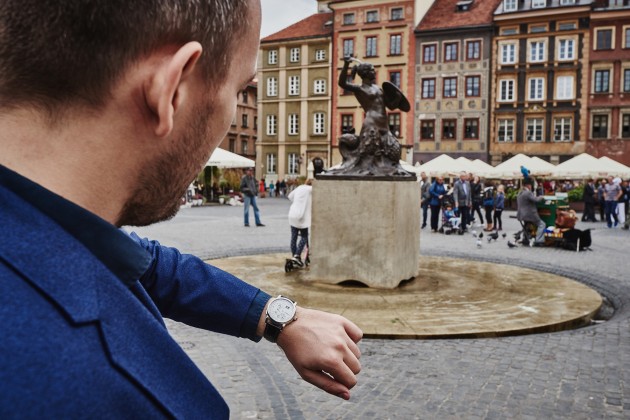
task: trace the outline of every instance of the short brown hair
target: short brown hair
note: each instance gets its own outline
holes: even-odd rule
[[[80,105],[95,109],[102,107],[114,84],[131,64],[159,48],[171,45],[180,46],[190,41],[199,41],[204,50],[200,60],[209,84],[224,77],[228,70],[230,49],[241,37],[249,23],[248,0],[3,0],[0,4],[0,110],[25,106],[38,107],[54,115],[59,113],[64,106]]]

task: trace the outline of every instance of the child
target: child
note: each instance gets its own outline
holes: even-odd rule
[[[498,231],[502,230],[502,222],[501,218],[504,207],[505,198],[504,191],[504,187],[501,183],[497,188],[497,192],[496,196],[494,200],[494,228]]]
[[[451,223],[452,228],[457,229],[458,229],[461,222],[461,218],[456,216],[455,212],[453,210],[451,205],[450,204],[446,206],[446,210],[444,212],[444,216],[445,214],[446,221]]]

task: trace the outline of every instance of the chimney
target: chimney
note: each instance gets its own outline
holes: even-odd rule
[[[318,6],[318,13],[322,13],[331,12],[331,10],[328,6],[328,2],[331,0],[317,0]]]

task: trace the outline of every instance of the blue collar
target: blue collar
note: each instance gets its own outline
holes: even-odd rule
[[[94,255],[117,277],[126,285],[130,286],[144,274],[150,265],[151,257],[149,253],[135,242],[125,233],[96,215],[52,192],[0,164],[0,184],[32,205],[53,220],[80,242]]]

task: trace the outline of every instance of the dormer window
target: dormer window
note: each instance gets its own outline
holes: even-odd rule
[[[504,11],[516,11],[518,7],[517,0],[505,0],[503,1]]]
[[[532,8],[544,8],[546,5],[546,0],[532,0]]]
[[[472,6],[473,0],[463,0],[456,3],[456,10],[459,12],[467,11],[470,10],[471,6]]]

